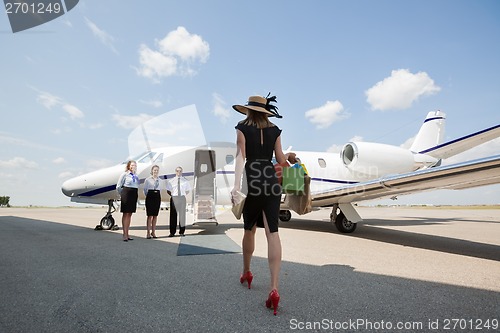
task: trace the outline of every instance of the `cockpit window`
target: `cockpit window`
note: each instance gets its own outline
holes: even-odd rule
[[[158,157],[153,161],[157,164],[161,164],[163,160],[163,153],[159,154]]]
[[[154,152],[150,152],[144,156],[137,161],[139,163],[151,163],[153,158],[155,154]]]
[[[129,160],[133,160],[137,162],[138,163],[151,163],[153,158],[156,154],[155,152],[145,152],[147,153],[143,153],[133,158],[131,158],[123,162],[122,164],[126,164]]]

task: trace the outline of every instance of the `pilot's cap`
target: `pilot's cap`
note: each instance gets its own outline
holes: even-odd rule
[[[267,97],[257,96],[249,96],[248,101],[245,105],[233,105],[233,109],[241,113],[246,115],[248,109],[259,112],[267,113],[269,117],[283,118],[277,111],[278,110],[277,106],[270,104],[272,102],[276,102],[276,96],[269,97],[270,92]]]

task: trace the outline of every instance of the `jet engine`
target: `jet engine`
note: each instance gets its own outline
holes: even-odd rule
[[[420,166],[415,160],[414,155],[410,150],[399,147],[384,144],[365,142],[349,142],[342,147],[341,156],[342,163],[351,171],[366,177],[375,178],[390,174],[396,174],[414,171]]]

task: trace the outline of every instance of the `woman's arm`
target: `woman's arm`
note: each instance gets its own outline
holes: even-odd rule
[[[275,150],[275,157],[278,163],[280,164],[284,163],[288,161],[293,164],[296,163],[296,154],[292,152],[290,152],[286,154],[283,153],[282,149],[281,138],[281,134],[277,139],[275,143],[274,152]]]
[[[125,177],[127,173],[125,172],[126,173],[122,173],[122,174],[119,178],[116,186],[116,190],[117,190],[119,194],[121,194],[122,188],[124,184],[125,178]]]
[[[241,190],[241,183],[244,167],[246,157],[245,142],[245,137],[243,133],[239,130],[237,130],[237,142],[236,140],[237,149],[235,161],[235,178],[234,187],[232,192]]]
[[[149,177],[145,179],[144,184],[144,189],[143,187],[144,195],[146,196],[149,189],[149,180],[150,178]]]

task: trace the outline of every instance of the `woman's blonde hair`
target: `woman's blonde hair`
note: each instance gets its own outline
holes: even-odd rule
[[[269,121],[268,115],[262,112],[254,111],[250,109],[247,109],[247,113],[246,111],[247,116],[241,123],[245,125],[254,126],[258,128],[265,128],[275,126],[272,122]]]

